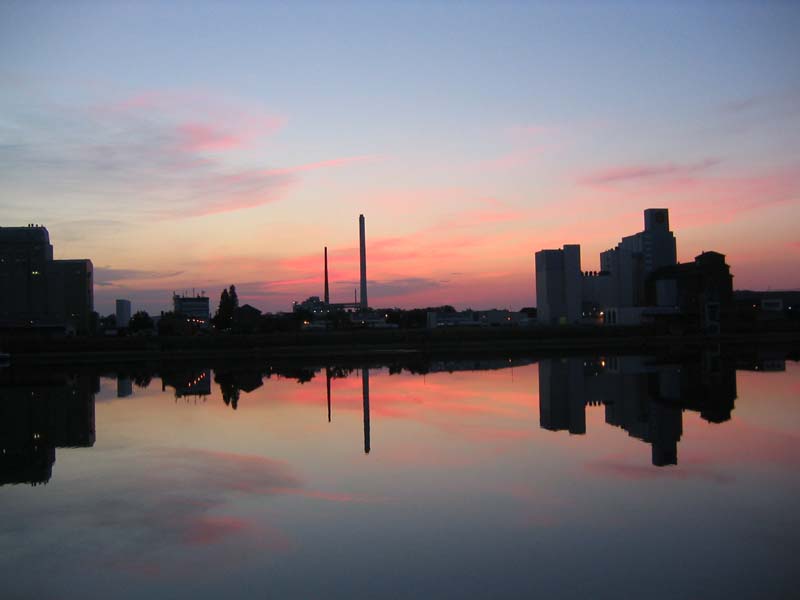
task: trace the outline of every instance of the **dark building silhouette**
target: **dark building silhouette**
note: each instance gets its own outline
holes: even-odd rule
[[[180,314],[195,321],[199,324],[207,324],[210,318],[210,309],[209,298],[202,293],[190,296],[173,293],[173,309],[176,314]]]
[[[733,303],[733,277],[730,272],[730,267],[725,262],[725,255],[712,251],[700,253],[691,263],[683,263],[662,267],[653,272],[648,279],[646,290],[648,304],[661,307],[670,307],[678,309],[683,317],[692,328],[715,334],[720,332],[721,322],[730,315]]]
[[[26,484],[36,485],[50,481],[56,456],[56,448],[69,447],[92,447],[95,442],[95,395],[99,390],[99,378],[93,375],[81,374],[73,375],[49,371],[27,371],[4,369],[0,372],[0,484]]]
[[[261,318],[262,312],[249,304],[245,304],[235,308],[233,315],[233,328],[237,331],[250,332],[255,331]]]
[[[53,260],[53,247],[50,242],[49,233],[45,227],[30,225],[26,227],[0,227],[0,321],[7,326],[31,328],[59,326],[82,334],[88,332],[91,326],[91,315],[94,309],[93,284],[93,265],[90,259]]]
[[[678,459],[677,447],[682,435],[682,412],[687,409],[699,412],[702,418],[712,423],[721,423],[730,419],[736,396],[735,366],[718,354],[707,352],[698,360],[689,360],[676,364],[660,364],[642,357],[626,356],[592,360],[581,358],[546,359],[539,362],[540,426],[544,429],[581,434],[586,432],[585,406],[604,405],[606,424],[621,428],[631,436],[650,444],[652,449],[652,463],[657,466],[676,464]]]

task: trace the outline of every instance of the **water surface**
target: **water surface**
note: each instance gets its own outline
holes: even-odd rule
[[[415,373],[395,367],[354,368],[184,365],[156,369],[0,369],[0,584],[8,598],[217,598],[226,595],[285,598],[648,597],[788,597],[797,583],[795,562],[800,546],[800,524],[797,509],[800,486],[800,366],[777,357],[744,361],[708,353],[685,360],[600,356],[545,359],[435,362]]]

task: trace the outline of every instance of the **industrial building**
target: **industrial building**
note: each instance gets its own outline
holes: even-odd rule
[[[0,227],[0,288],[3,292],[0,296],[0,320],[6,327],[19,328],[54,327],[81,334],[89,333],[94,308],[93,283],[93,265],[90,259],[54,260],[48,230],[42,225],[29,225],[25,227]]]
[[[210,318],[210,308],[209,299],[202,291],[200,294],[192,295],[180,295],[173,292],[173,309],[175,313],[200,322],[200,324],[207,324]]]
[[[651,274],[647,281],[646,299],[648,304],[660,307],[673,307],[679,310],[682,316],[691,318],[695,327],[707,333],[719,333],[722,321],[729,315],[724,314],[733,306],[733,277],[730,272],[730,267],[725,262],[725,255],[710,251],[699,254],[693,262],[662,267]]]
[[[601,271],[589,272],[581,271],[580,245],[565,245],[562,249],[542,250],[536,253],[536,291],[539,322],[546,324],[570,324],[598,319],[609,325],[638,325],[644,321],[674,315],[691,316],[696,326],[708,333],[718,332],[721,315],[732,302],[732,277],[722,254],[707,252],[697,257],[694,263],[677,264],[676,238],[669,227],[669,212],[663,208],[651,208],[644,211],[644,230],[623,238],[616,246],[600,254]]]
[[[536,290],[538,317],[540,322],[550,324],[575,323],[581,318],[582,293],[581,286],[580,245],[568,244],[561,249],[549,250],[541,250],[535,254],[536,270]]]
[[[362,213],[359,217],[359,253],[360,277],[358,293],[354,292],[354,302],[331,303],[330,294],[327,247],[324,248],[324,290],[322,299],[318,296],[311,296],[302,302],[294,301],[293,306],[293,312],[306,311],[314,315],[322,315],[341,310],[351,310],[363,313],[369,310],[367,286],[366,241],[365,226],[365,218]]]
[[[115,308],[116,324],[117,328],[126,328],[129,326],[131,315],[131,302],[126,299],[117,299],[115,302]]]

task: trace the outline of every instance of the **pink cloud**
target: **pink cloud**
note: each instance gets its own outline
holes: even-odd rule
[[[244,136],[240,134],[227,133],[212,126],[200,123],[188,123],[177,127],[181,140],[179,145],[183,151],[192,152],[200,152],[210,150],[227,150],[243,146]]]
[[[269,169],[265,172],[271,175],[292,174],[313,171],[321,169],[343,166],[351,164],[377,160],[376,156],[362,155],[360,156],[354,156],[331,159],[289,167],[281,168]]]
[[[684,177],[705,171],[719,164],[719,159],[706,159],[698,162],[682,165],[677,164],[645,165],[624,166],[611,168],[594,172],[579,178],[579,183],[586,185],[603,185],[623,183],[633,181],[635,182],[657,178],[667,178]]]
[[[227,538],[243,532],[248,529],[252,529],[252,525],[246,521],[239,518],[205,515],[201,515],[189,522],[184,533],[184,542],[190,545],[207,545],[217,543]]]
[[[284,493],[291,494],[313,499],[339,503],[364,503],[373,502],[376,500],[367,496],[344,493],[328,492],[317,490],[308,490],[288,489],[283,491]]]
[[[480,161],[477,167],[489,171],[501,171],[519,168],[527,165],[535,158],[543,153],[543,149],[537,148],[521,148],[509,152],[494,158]]]

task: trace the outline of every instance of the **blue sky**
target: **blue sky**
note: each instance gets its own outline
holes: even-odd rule
[[[313,263],[323,243],[337,249],[343,293],[351,279],[356,215],[365,212],[377,251],[371,264],[380,301],[406,306],[455,298],[477,306],[518,306],[533,303],[531,254],[542,246],[582,242],[586,268],[592,268],[598,251],[641,226],[641,210],[652,204],[671,208],[682,260],[711,245],[728,255],[739,284],[749,287],[800,287],[796,268],[800,239],[789,224],[798,220],[800,166],[800,3],[790,2],[362,3],[3,2],[0,8],[0,199],[4,224],[40,222],[49,226],[58,256],[89,256],[101,270],[97,307],[108,312],[114,297],[130,296],[151,310],[166,306],[171,288],[218,288],[231,282],[243,284],[248,300],[263,309],[284,309],[293,298],[318,293],[320,273]]]

